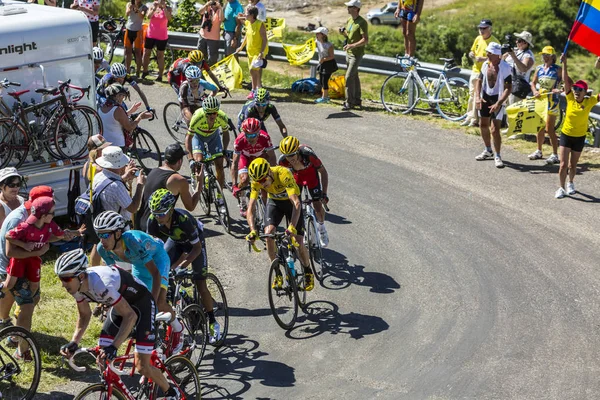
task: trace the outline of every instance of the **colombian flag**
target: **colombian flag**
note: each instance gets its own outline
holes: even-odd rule
[[[570,39],[584,48],[597,55],[600,56],[600,0],[583,0],[576,19],[570,34]]]

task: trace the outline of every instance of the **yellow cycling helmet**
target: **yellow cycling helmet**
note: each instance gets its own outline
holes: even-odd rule
[[[279,145],[279,149],[282,154],[287,155],[292,154],[297,152],[299,147],[299,141],[296,137],[290,136],[288,136],[281,140],[281,141]]]
[[[251,179],[255,181],[259,181],[266,177],[270,169],[270,164],[266,159],[262,158],[257,158],[252,161],[248,168],[248,173]]]
[[[192,50],[188,55],[188,60],[192,63],[199,63],[203,61],[204,59],[204,55],[202,51],[198,50]]]

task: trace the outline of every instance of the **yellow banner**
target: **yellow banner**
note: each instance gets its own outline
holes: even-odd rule
[[[275,39],[282,39],[283,35],[283,31],[285,27],[285,18],[267,18],[265,24],[267,35],[268,41],[272,41]]]
[[[235,88],[241,88],[243,73],[241,68],[237,60],[233,55],[229,55],[211,67],[211,70],[219,80],[220,84],[231,90]],[[213,81],[208,75],[206,71],[202,71],[207,81]]]
[[[509,128],[508,129],[508,135],[520,134],[524,133],[535,134],[546,125],[548,102],[547,96],[543,96],[539,98],[526,99],[508,106],[506,110],[507,114]]]
[[[305,42],[305,44],[297,45],[289,45],[283,44],[284,49],[288,60],[291,65],[300,65],[305,63],[312,59],[316,49],[316,42],[314,37]]]

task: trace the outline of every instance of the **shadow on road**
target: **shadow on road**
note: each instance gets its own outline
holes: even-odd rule
[[[243,335],[228,335],[225,347],[220,348],[213,353],[207,353],[199,369],[199,373],[202,384],[202,399],[244,399],[243,394],[249,390],[254,380],[264,386],[279,387],[293,387],[296,381],[293,368],[281,362],[260,360],[269,354],[259,350],[259,343]]]
[[[600,203],[600,198],[594,197],[594,196],[577,191],[575,195],[567,196],[570,199],[582,202],[595,203]]]
[[[328,289],[339,290],[354,285],[370,287],[370,293],[389,294],[402,287],[390,276],[380,272],[365,271],[365,266],[359,265],[349,265],[346,256],[330,249],[323,249],[323,256],[327,263],[323,282],[323,286]]]
[[[237,307],[229,307],[229,314],[231,318],[231,316],[240,317],[261,317],[268,316],[272,315],[270,308],[252,309],[243,308]]]
[[[335,303],[328,301],[314,301],[307,304],[305,314],[299,317],[296,327],[286,333],[287,337],[292,339],[301,340],[308,339],[325,333],[338,334],[347,334],[352,338],[357,340],[369,335],[377,334],[388,329],[389,325],[381,317],[351,312],[347,314],[341,314],[338,307]]]
[[[351,224],[353,222],[340,215],[332,214],[328,212],[327,211],[325,218],[325,220],[331,223],[341,225],[347,224]]]
[[[554,173],[558,172],[558,164],[555,169],[554,166],[550,166],[546,164],[521,164],[503,160],[506,167],[521,172],[528,172],[532,174],[550,173]]]
[[[350,118],[362,118],[362,116],[361,116],[349,111],[344,111],[342,112],[332,113],[327,116],[326,119],[331,119]]]

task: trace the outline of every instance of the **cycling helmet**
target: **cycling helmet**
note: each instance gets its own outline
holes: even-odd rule
[[[203,100],[202,105],[203,110],[207,113],[215,113],[219,111],[220,107],[220,101],[217,97],[209,96]]]
[[[55,272],[59,277],[64,276],[74,276],[79,274],[85,271],[88,265],[88,260],[86,255],[83,249],[80,248],[64,253],[56,260],[55,265]]]
[[[257,91],[255,95],[254,100],[258,103],[265,103],[269,102],[270,98],[270,94],[266,89],[261,87]]]
[[[126,88],[122,85],[118,83],[114,83],[110,85],[105,89],[105,93],[107,97],[113,97],[119,94],[123,93],[127,94],[129,93],[127,88]]]
[[[113,63],[110,68],[110,72],[114,77],[118,78],[122,78],[126,77],[127,73],[126,66],[121,63]]]
[[[299,147],[299,141],[296,137],[290,136],[288,136],[281,140],[281,141],[279,145],[279,149],[282,154],[287,155],[292,154],[297,152]]]
[[[248,168],[248,173],[251,179],[255,181],[259,181],[265,177],[266,177],[270,169],[270,165],[268,161],[263,158],[255,158],[251,163]]]
[[[202,51],[200,50],[192,50],[188,55],[188,60],[192,63],[199,63],[203,61],[204,59],[204,55]]]
[[[195,79],[199,79],[202,77],[202,73],[200,69],[196,66],[192,65],[193,66],[188,66],[185,71],[185,77],[189,80]]]
[[[99,47],[94,47],[93,50],[93,60],[96,61],[102,61],[104,58],[104,54],[103,50]]]
[[[118,213],[114,211],[104,211],[97,216],[94,220],[93,225],[95,231],[114,231],[125,228],[126,222],[124,218]]]
[[[103,27],[106,31],[111,32],[115,31],[118,27],[116,22],[113,20],[108,20],[103,23]]]
[[[244,120],[241,126],[241,130],[246,134],[254,134],[259,132],[261,128],[261,124],[259,120],[255,118],[246,118],[248,119]]]
[[[174,207],[177,200],[173,193],[166,189],[162,188],[152,193],[148,203],[151,212],[166,212],[170,210]]]

